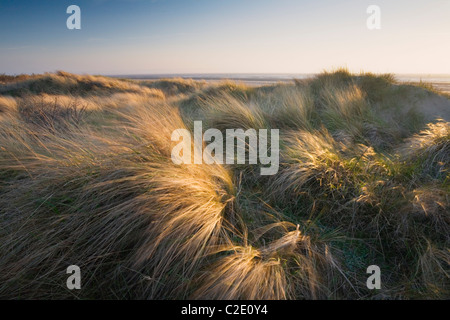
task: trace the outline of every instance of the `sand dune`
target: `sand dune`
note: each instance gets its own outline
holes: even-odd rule
[[[449,100],[446,95],[422,83],[417,85],[396,81],[391,75],[351,74],[345,69],[295,81],[254,86],[228,81],[215,83],[182,79],[124,80],[98,76],[76,75],[62,72],[8,80],[0,88],[0,298],[17,299],[382,299],[450,298],[448,268],[450,240],[450,145]],[[204,129],[216,129],[223,135],[227,129],[279,129],[279,170],[273,176],[260,175],[264,162],[190,165],[174,163],[172,133],[179,128],[193,134],[195,121],[201,121]],[[69,265],[79,265],[82,275],[82,289],[71,291],[66,288],[66,270]],[[376,264],[382,271],[382,289],[370,291],[367,286],[367,267]],[[193,148],[192,142],[184,141],[186,148]]]

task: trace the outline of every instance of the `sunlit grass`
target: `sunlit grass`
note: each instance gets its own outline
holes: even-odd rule
[[[422,94],[424,87],[400,86],[391,75],[351,74],[344,68],[306,80],[255,88],[231,82],[212,84],[181,79],[166,79],[155,81],[136,81],[59,73],[12,78],[4,76],[0,93],[0,298],[204,299],[264,299],[449,298],[449,201],[450,125],[447,119],[426,119],[419,106],[436,93]],[[195,120],[202,120],[204,129],[280,129],[280,170],[275,176],[261,177],[255,165],[175,165],[171,159],[173,130],[183,128],[191,130]],[[74,263],[82,269],[82,290],[74,292],[65,288],[66,268]],[[382,268],[382,290],[372,292],[366,288],[366,268],[374,263]],[[411,108],[411,100],[417,101],[417,108]]]

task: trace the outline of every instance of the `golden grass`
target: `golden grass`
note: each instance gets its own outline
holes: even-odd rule
[[[449,123],[443,120],[427,123],[414,116],[403,121],[385,122],[382,110],[390,110],[392,101],[403,101],[403,92],[392,88],[396,82],[388,75],[379,76],[371,74],[352,75],[345,70],[324,73],[310,80],[257,88],[226,82],[214,85],[179,79],[140,82],[61,72],[30,77],[6,78],[0,90],[0,277],[0,298],[165,299],[274,299],[449,298],[449,256]],[[257,165],[175,165],[171,159],[173,129],[190,129],[195,120],[202,120],[204,129],[280,129],[280,170],[275,176],[263,177],[258,175]],[[80,266],[82,271],[82,290],[74,292],[65,288],[66,269],[71,263]],[[382,291],[374,292],[366,288],[366,267],[379,264],[383,274]]]

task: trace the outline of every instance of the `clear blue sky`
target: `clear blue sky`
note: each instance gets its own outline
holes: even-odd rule
[[[0,73],[36,73],[59,70],[80,73],[116,74],[149,73],[308,73],[345,66],[354,71],[392,72],[397,73],[450,73],[450,0],[370,0],[317,0],[311,1],[293,0],[57,0],[0,0]],[[81,9],[81,30],[69,30],[65,27],[68,15],[65,8],[76,3]],[[367,6],[375,4],[381,8],[381,30],[367,30]]]

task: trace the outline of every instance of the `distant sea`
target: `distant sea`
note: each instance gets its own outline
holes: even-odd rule
[[[139,80],[154,80],[164,78],[179,78],[199,80],[210,82],[215,82],[225,80],[231,80],[244,83],[248,85],[252,85],[257,86],[271,84],[279,82],[289,82],[295,79],[306,79],[315,76],[315,74],[303,74],[299,73],[291,74],[262,74],[240,73],[219,73],[217,74],[145,74],[117,75],[113,76],[116,77]],[[450,74],[394,74],[396,79],[401,82],[426,82],[430,83],[435,87],[444,91],[450,92]]]

